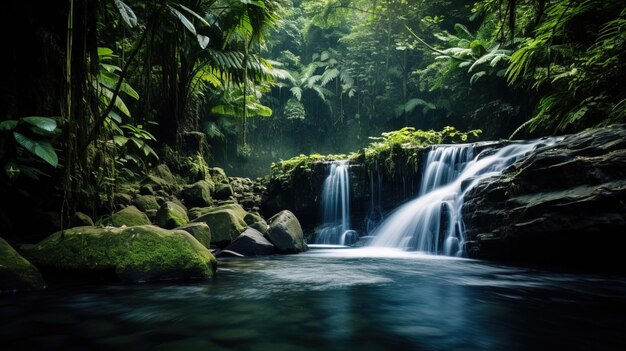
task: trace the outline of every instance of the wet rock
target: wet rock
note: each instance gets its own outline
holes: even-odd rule
[[[66,274],[81,272],[85,274],[93,273],[94,276],[103,275],[113,272],[120,280],[128,282],[139,282],[161,280],[206,278],[213,276],[216,269],[216,260],[210,252],[190,234],[181,230],[168,230],[150,225],[118,228],[110,227],[78,227],[55,233],[38,244],[24,250],[22,254],[35,264]]]
[[[156,214],[156,224],[161,227],[167,229],[172,229],[186,224],[190,221],[185,210],[185,209],[173,202],[168,201],[163,204],[160,208]]]
[[[261,232],[249,227],[236,238],[223,250],[227,251],[237,253],[243,256],[250,257],[261,255],[269,255],[274,253],[275,249],[274,245],[265,238]],[[220,257],[220,253],[216,256]]]
[[[308,248],[304,240],[303,232],[299,222],[295,215],[291,212],[287,210],[283,210],[268,220],[269,228],[265,235],[268,240],[274,244],[278,252],[285,253],[294,253],[306,251]]]
[[[43,279],[37,268],[24,258],[17,253],[4,239],[0,238],[0,293],[5,292],[9,292],[19,290],[31,290],[44,288],[45,284]]]
[[[227,205],[211,209],[206,213],[195,219],[194,222],[205,222],[211,229],[211,244],[220,247],[224,247],[227,245],[242,232],[245,230],[246,224],[243,218],[245,216],[245,212],[239,205]]]
[[[129,206],[113,214],[111,219],[113,226],[118,227],[124,226],[124,225],[129,227],[143,225],[152,224],[146,214],[142,212],[134,206]]]
[[[604,265],[618,262],[622,247],[626,242],[624,235],[626,231],[626,126],[620,125],[586,131],[568,136],[553,146],[540,148],[515,164],[500,175],[482,180],[466,194],[463,215],[467,232],[467,252],[472,257],[561,264],[575,264],[587,266]]]

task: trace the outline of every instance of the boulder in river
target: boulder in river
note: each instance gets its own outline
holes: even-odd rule
[[[207,224],[211,229],[211,243],[219,247],[225,247],[242,232],[245,231],[246,223],[243,219],[246,213],[239,205],[231,204],[210,209],[206,209],[206,213],[195,219],[193,222],[202,222]]]
[[[265,238],[262,233],[261,233],[255,229],[249,227],[236,238],[222,251],[228,253],[233,252],[242,256],[251,257],[262,255],[269,255],[274,253],[275,249],[274,245]],[[218,257],[225,256],[230,256],[227,254],[218,254]]]
[[[269,219],[269,228],[265,234],[265,237],[274,244],[278,252],[285,253],[296,253],[308,250],[300,223],[294,214],[287,210],[283,210]]]
[[[209,249],[211,245],[211,230],[209,226],[205,223],[189,223],[175,229],[180,230],[184,230],[190,234],[203,245]]]
[[[205,247],[186,231],[178,230],[168,230],[150,225],[120,228],[108,227],[78,227],[55,233],[41,242],[23,251],[24,256],[36,265],[66,274],[77,273],[99,275],[105,276],[113,272],[121,281],[132,282],[140,282],[162,280],[210,278],[216,271],[216,259]]]

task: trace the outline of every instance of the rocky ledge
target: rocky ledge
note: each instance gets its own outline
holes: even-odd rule
[[[480,182],[465,195],[463,214],[466,228],[467,252],[470,257],[533,263],[553,264],[568,267],[575,264],[581,268],[599,266],[623,269],[618,263],[622,261],[626,229],[626,125],[615,125],[567,136],[552,146],[540,148],[499,175]]]

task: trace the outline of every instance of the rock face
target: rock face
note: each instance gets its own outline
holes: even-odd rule
[[[287,210],[283,210],[269,219],[269,228],[265,234],[265,237],[274,244],[278,252],[285,253],[296,253],[308,250],[300,223],[294,214]]]
[[[113,226],[120,227],[124,225],[129,227],[150,224],[152,224],[146,214],[142,212],[134,206],[129,206],[117,212],[112,215],[112,222]]]
[[[168,201],[163,204],[160,208],[156,214],[156,219],[155,224],[163,228],[168,229],[172,229],[186,224],[190,221],[184,208],[173,202]]]
[[[0,293],[21,290],[31,290],[44,288],[45,284],[42,277],[37,268],[16,252],[4,239],[0,238]]]
[[[248,227],[245,231],[236,238],[223,250],[228,253],[233,252],[242,256],[251,257],[262,255],[269,255],[275,252],[275,246],[265,238],[262,233],[261,233],[255,229]],[[220,253],[218,257],[222,256]]]
[[[216,260],[210,252],[187,232],[180,230],[167,230],[151,225],[122,228],[78,227],[55,233],[38,244],[24,251],[24,255],[36,265],[52,269],[65,274],[80,272],[94,275],[113,272],[120,280],[128,282],[139,282],[161,280],[207,278],[213,276],[216,269]]]
[[[617,263],[626,242],[626,148],[626,125],[620,125],[586,131],[568,136],[553,146],[541,148],[517,163],[498,176],[483,180],[467,193],[463,210],[463,216],[467,230],[467,251],[470,257],[562,264],[579,263],[584,266]]]

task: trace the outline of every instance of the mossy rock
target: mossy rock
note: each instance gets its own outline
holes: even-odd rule
[[[130,194],[124,193],[117,193],[113,195],[113,201],[115,204],[130,205],[132,201],[132,197]]]
[[[160,206],[157,200],[156,196],[150,195],[141,195],[133,200],[133,205],[139,209],[139,210],[144,212],[150,210],[157,210],[161,207]]]
[[[202,180],[192,184],[184,187],[180,194],[186,206],[191,207],[203,207],[210,206],[212,202],[211,194],[214,189],[214,184],[210,181]]]
[[[134,206],[129,206],[117,212],[112,215],[112,224],[116,227],[120,227],[124,225],[129,227],[134,226],[146,225],[151,224],[150,220],[146,214],[142,212]]]
[[[226,183],[216,183],[215,186],[215,191],[213,196],[215,199],[222,200],[226,200],[231,198],[234,194],[234,192],[230,184]]]
[[[150,225],[123,228],[105,227],[78,227],[55,233],[43,241],[25,250],[24,255],[36,264],[68,274],[80,272],[97,274],[114,272],[121,281],[132,282],[140,282],[162,280],[208,278],[214,275],[216,268],[216,259],[205,247],[186,231],[178,230],[168,230]]]
[[[265,220],[259,215],[255,213],[247,213],[244,218],[244,220],[249,227],[254,229],[262,233],[263,234],[265,234],[269,228],[269,227]]]
[[[221,210],[233,210],[239,217],[244,218],[248,214],[246,210],[240,205],[235,203],[229,203],[222,205],[218,206],[206,207],[200,207],[192,208],[188,213],[192,221],[208,213],[209,213]]]
[[[21,290],[31,290],[44,288],[45,284],[43,279],[37,268],[24,258],[17,253],[4,239],[0,238],[0,293]]]
[[[211,229],[207,224],[202,222],[203,223],[190,223],[175,229],[179,230],[183,230],[187,232],[193,236],[197,240],[206,247],[210,249],[211,243]]]
[[[219,247],[224,247],[227,245],[242,232],[246,229],[246,224],[243,218],[237,210],[233,209],[218,209],[205,214],[194,220],[194,222],[205,222],[211,229],[212,238],[211,243]]]
[[[163,228],[172,229],[186,224],[190,221],[185,210],[185,209],[173,202],[168,201],[163,204],[157,212],[155,221],[157,225]]]
[[[217,167],[213,167],[208,169],[209,174],[211,177],[214,183],[219,184],[217,183],[229,184],[228,178],[225,172],[222,168]]]
[[[73,217],[71,221],[72,226],[93,226],[94,224],[93,220],[91,217],[84,213],[80,212],[76,212]]]

